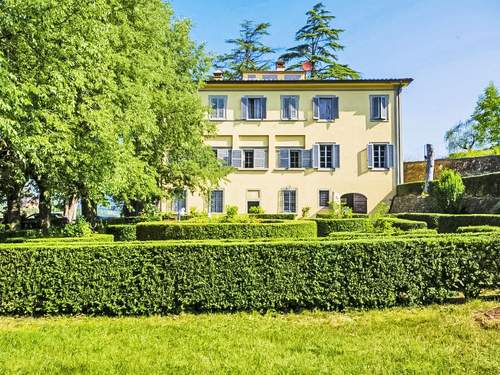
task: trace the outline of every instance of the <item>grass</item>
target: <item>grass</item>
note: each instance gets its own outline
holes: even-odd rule
[[[475,313],[496,307],[499,303],[474,301],[463,305],[447,305],[422,308],[402,308],[342,313],[309,312],[298,314],[271,314],[261,315],[254,313],[186,315],[163,317],[116,318],[88,317],[24,318],[0,317],[0,374],[50,374],[54,373],[101,374],[220,373],[391,374],[500,374],[500,325],[485,327],[476,322]]]

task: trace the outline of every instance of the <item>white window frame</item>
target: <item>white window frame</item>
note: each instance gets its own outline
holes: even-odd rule
[[[266,97],[264,96],[246,96],[246,109],[245,118],[243,118],[247,121],[263,121],[266,117],[263,112],[262,109],[262,101],[266,99]],[[260,101],[260,112],[261,110],[260,117],[249,118],[250,111],[249,100],[254,100],[257,99]],[[267,105],[266,107],[266,112],[267,110]]]
[[[327,208],[329,207],[329,203],[331,200],[331,193],[329,189],[319,189],[318,192],[318,207],[323,208]],[[321,202],[321,193],[324,193],[322,192],[327,192],[328,194],[328,199],[326,203],[326,205],[322,205]]]
[[[373,150],[372,157],[372,161],[373,167],[370,169],[375,170],[387,170],[391,169],[385,166],[387,165],[388,149],[389,143],[379,142],[375,143],[371,143]],[[383,146],[384,148],[384,162],[382,167],[378,166],[380,167],[375,166],[375,148],[377,147],[381,147]]]
[[[375,122],[385,122],[389,121],[389,112],[390,114],[389,107],[389,95],[369,95],[369,99],[370,103],[369,102],[370,109],[369,107],[370,113],[370,121]],[[377,98],[382,98],[385,100],[386,104],[386,111],[387,115],[386,118],[380,117],[374,117],[374,99],[376,99]],[[379,108],[379,112],[381,113],[381,108]]]
[[[338,109],[338,114],[340,117],[340,100],[338,96],[336,95],[318,95],[314,97],[318,99],[318,116],[319,117],[315,118],[318,122],[333,122],[338,119],[333,112],[333,103],[335,99],[337,101]],[[322,118],[321,115],[321,109],[320,105],[321,99],[328,99],[332,101],[332,109],[331,118]],[[314,117],[314,112],[313,114],[313,119]]]
[[[318,169],[321,170],[330,170],[334,169],[334,150],[334,145],[337,143],[318,143],[319,147],[318,164]],[[329,167],[326,166],[324,167],[321,166],[321,150],[322,146],[329,146],[331,150],[331,166]]]
[[[280,207],[281,212],[284,213],[291,213],[296,214],[298,206],[297,189],[281,189],[280,192],[281,195],[282,193],[282,197],[281,198],[283,202],[283,207]],[[289,193],[287,192],[293,192],[294,194],[294,198],[295,202],[294,203],[295,207],[295,211],[287,210],[285,208],[285,193]],[[290,207],[290,202],[289,205]]]
[[[227,96],[223,95],[210,95],[209,98],[209,104],[210,108],[209,117],[210,120],[226,120],[227,116]],[[217,116],[217,115],[214,116],[212,112],[213,108],[212,107],[212,102],[213,98],[218,100],[222,99],[223,101],[223,116],[221,117]],[[216,110],[216,114],[217,114],[218,110],[217,108]]]
[[[299,119],[299,96],[297,95],[282,95],[280,98],[280,104],[281,102],[280,109],[280,116],[281,120],[290,121],[295,121]],[[285,99],[288,99],[287,98],[295,100],[295,115],[294,117],[290,115],[290,117],[286,118],[283,114]],[[290,103],[289,113],[291,114],[292,112],[292,107]]]
[[[243,147],[239,150],[241,150],[241,165],[240,170],[264,170],[268,169],[269,155],[269,148],[267,147]],[[257,150],[264,150],[265,158],[263,167],[257,167],[256,164],[256,160],[255,151]],[[245,167],[245,152],[247,151],[252,151],[253,153],[253,167]]]
[[[224,213],[225,201],[225,191],[222,189],[215,189],[210,192],[210,198],[209,203],[210,213]],[[213,211],[212,208],[212,193],[214,192],[221,192],[222,195],[221,206],[222,204],[221,211]]]

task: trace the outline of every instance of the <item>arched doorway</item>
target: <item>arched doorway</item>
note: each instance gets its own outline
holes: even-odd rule
[[[341,199],[342,203],[351,208],[353,213],[357,213],[366,214],[367,212],[367,198],[363,194],[357,193],[349,193],[341,196]]]

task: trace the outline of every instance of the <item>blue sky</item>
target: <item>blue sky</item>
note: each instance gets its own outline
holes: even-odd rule
[[[422,160],[424,143],[433,143],[439,157],[447,154],[443,138],[445,131],[461,120],[468,118],[474,109],[477,98],[490,80],[500,87],[500,0],[427,0],[411,1],[407,0],[345,1],[323,0],[324,5],[337,17],[333,26],[345,29],[341,39],[346,48],[340,55],[340,63],[346,63],[362,73],[363,78],[393,78],[410,77],[416,80],[404,91],[403,104],[404,148],[405,160]],[[192,36],[196,41],[205,43],[208,51],[219,53],[227,51],[225,39],[237,36],[240,22],[245,19],[271,23],[270,34],[264,41],[269,45],[282,50],[294,45],[294,33],[305,23],[305,12],[314,5],[316,1],[284,0],[221,0],[217,1],[189,0],[171,0],[177,17],[190,18],[193,22]]]

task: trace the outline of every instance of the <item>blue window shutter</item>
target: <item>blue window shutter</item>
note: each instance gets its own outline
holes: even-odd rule
[[[333,145],[333,158],[334,156],[333,164],[333,168],[339,168],[340,166],[340,147],[338,144],[334,144],[336,145]]]
[[[248,113],[247,109],[248,103],[248,98],[244,96],[241,99],[241,119],[247,119],[247,113]]]
[[[289,150],[287,149],[280,149],[279,152],[279,167],[282,168],[289,168]]]
[[[267,117],[267,98],[263,97],[262,99],[261,97],[261,113],[262,119],[266,119]]]
[[[313,100],[313,119],[319,119],[319,97],[314,97]]]
[[[373,145],[368,143],[367,150],[368,167],[369,169],[373,168]]]
[[[313,145],[312,166],[314,168],[319,168],[319,160],[320,146],[319,144],[315,144]]]
[[[393,168],[394,166],[394,146],[391,144],[390,144],[386,146],[386,156],[387,154],[386,161],[386,168]]]
[[[308,150],[302,150],[301,154],[302,158],[302,167],[305,168],[312,168],[312,150],[310,149]]]
[[[241,168],[242,160],[242,152],[241,150],[233,149],[231,155],[232,162],[231,165],[236,168]]]
[[[338,119],[339,117],[339,98],[337,97],[333,97],[332,100],[332,119]]]

